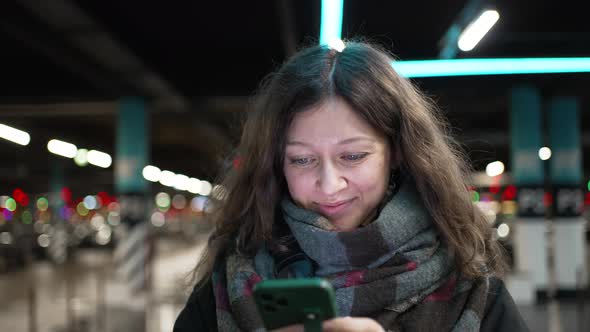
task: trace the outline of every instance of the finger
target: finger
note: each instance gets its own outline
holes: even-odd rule
[[[322,325],[323,332],[342,331],[353,323],[353,319],[350,317],[338,317],[340,318],[336,318],[324,321]]]
[[[304,332],[304,328],[302,324],[299,324],[295,325],[291,325],[277,329],[270,331],[273,332]]]
[[[322,327],[324,332],[331,332],[335,331],[344,332],[348,331],[353,332],[384,332],[383,328],[374,320],[369,318],[362,318],[342,317],[329,320],[324,322]]]

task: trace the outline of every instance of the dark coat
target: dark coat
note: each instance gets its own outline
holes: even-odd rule
[[[509,331],[514,332],[529,331],[518,310],[512,298],[508,292],[502,280],[492,277],[490,286],[489,295],[487,299],[485,312],[480,331]],[[181,312],[176,321],[173,332],[217,331],[217,324],[214,295],[210,279],[202,288],[193,291],[185,307]]]

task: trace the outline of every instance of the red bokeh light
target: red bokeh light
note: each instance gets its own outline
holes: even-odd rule
[[[500,191],[500,186],[496,185],[493,185],[489,187],[489,192],[493,194],[498,194]]]
[[[100,198],[102,206],[108,206],[113,200],[112,198],[108,193],[104,192],[98,192],[97,195]]]
[[[62,188],[62,189],[60,194],[62,199],[65,203],[71,203],[72,198],[72,194],[71,190],[67,187]]]
[[[16,188],[13,192],[13,197],[17,203],[21,205],[22,206],[27,206],[29,203],[29,198],[23,190],[19,188]]]
[[[512,185],[510,185],[506,187],[502,194],[502,200],[515,200],[517,194],[517,190],[516,186]]]
[[[553,205],[553,197],[552,193],[548,192],[545,192],[543,196],[543,202],[544,206],[548,207],[549,206]]]

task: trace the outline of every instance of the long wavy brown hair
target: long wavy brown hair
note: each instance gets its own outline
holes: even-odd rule
[[[210,216],[215,226],[207,247],[195,270],[195,278],[202,282],[210,277],[215,261],[222,258],[229,248],[245,255],[252,255],[267,241],[271,239],[280,200],[288,192],[282,170],[286,131],[295,115],[334,96],[341,97],[372,126],[389,139],[398,164],[415,182],[424,202],[447,246],[456,258],[457,269],[465,275],[475,277],[486,274],[502,275],[505,269],[505,258],[501,248],[493,236],[492,229],[478,208],[472,203],[468,190],[470,169],[459,147],[449,134],[449,126],[432,102],[415,88],[410,81],[399,76],[392,67],[393,57],[377,46],[363,42],[348,42],[342,51],[338,52],[325,46],[315,46],[302,49],[283,64],[279,70],[265,79],[252,103],[246,119],[238,150],[241,157],[240,168],[227,171],[221,181],[223,193],[217,193],[218,200],[214,202],[215,209]]]

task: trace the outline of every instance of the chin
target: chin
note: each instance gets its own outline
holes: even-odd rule
[[[332,224],[335,228],[335,231],[338,232],[348,232],[356,230],[358,228],[358,224],[342,223],[336,222],[332,222]]]

